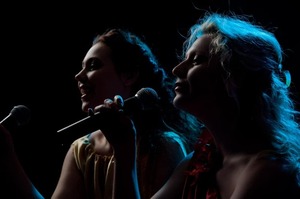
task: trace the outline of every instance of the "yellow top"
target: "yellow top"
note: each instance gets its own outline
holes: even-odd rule
[[[150,149],[144,154],[138,154],[138,164],[137,164],[139,184],[143,198],[149,198],[169,177],[174,169],[182,158],[187,154],[185,146],[178,135],[173,132],[165,132],[160,136],[159,136],[152,142],[154,147]],[[108,156],[96,154],[92,145],[89,140],[89,135],[86,135],[73,142],[75,160],[78,168],[82,173],[84,178],[85,188],[90,199],[112,199],[112,190],[114,174],[114,155]]]

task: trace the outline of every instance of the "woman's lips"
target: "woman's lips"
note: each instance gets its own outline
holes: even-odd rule
[[[79,86],[79,90],[81,94],[81,99],[87,99],[89,95],[91,89],[87,86],[82,84],[80,85]]]
[[[186,84],[182,82],[179,82],[175,83],[175,86],[174,91],[179,93],[183,93],[187,92],[187,84]]]

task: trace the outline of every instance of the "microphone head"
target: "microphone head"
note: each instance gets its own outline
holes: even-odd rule
[[[29,123],[29,122],[31,118],[31,113],[30,109],[23,105],[16,105],[18,106],[14,106],[10,113],[10,116],[14,117],[14,118],[17,122],[19,127],[20,126],[24,125],[28,123]]]
[[[143,106],[143,110],[150,110],[154,109],[158,107],[159,99],[159,97],[156,91],[153,89],[149,87],[146,87],[141,89],[136,93],[135,97],[141,102]]]

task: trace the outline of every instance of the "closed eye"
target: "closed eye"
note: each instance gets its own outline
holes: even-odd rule
[[[192,60],[193,65],[198,65],[204,63],[208,61],[208,57],[203,55],[196,55],[193,60],[193,62]]]

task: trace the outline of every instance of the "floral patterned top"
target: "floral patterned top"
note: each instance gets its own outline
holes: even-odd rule
[[[208,130],[205,129],[202,133],[197,142],[194,149],[194,153],[188,167],[186,180],[182,196],[182,199],[221,199],[217,186],[216,179],[216,173],[219,169],[222,163],[222,159],[221,155],[218,151],[213,138]]]

